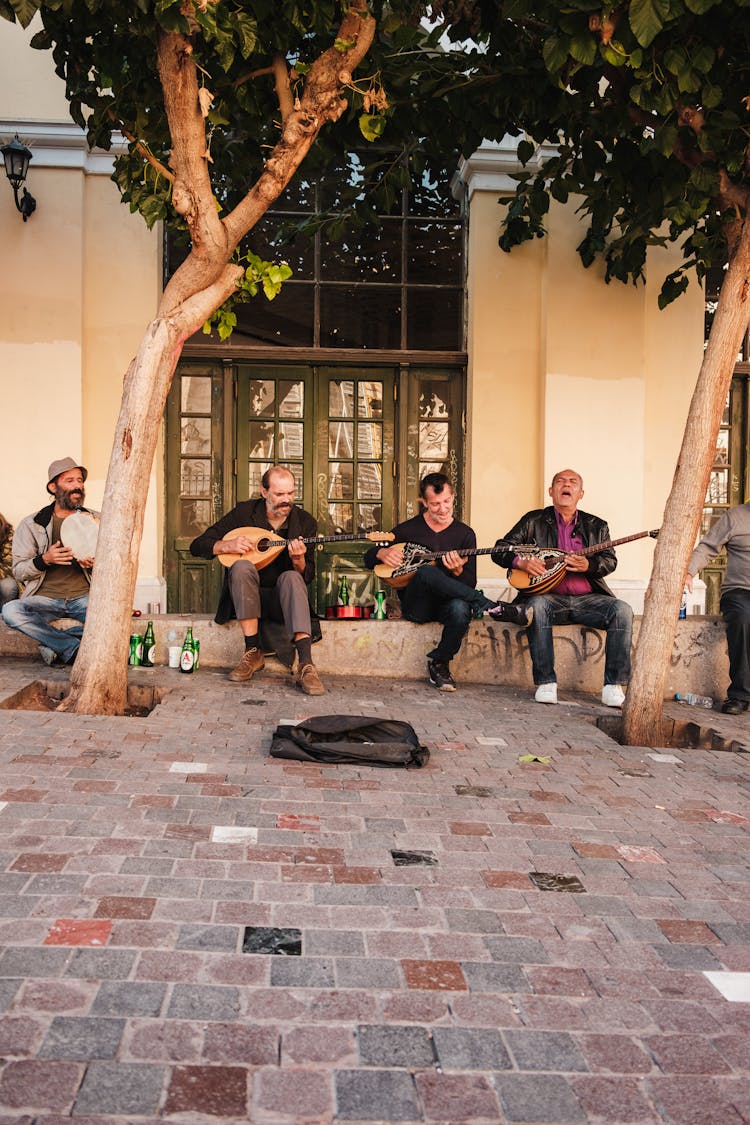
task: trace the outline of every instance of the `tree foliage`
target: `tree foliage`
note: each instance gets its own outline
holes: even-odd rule
[[[499,245],[505,250],[543,234],[551,198],[563,203],[577,196],[588,227],[577,251],[586,267],[603,255],[607,280],[642,281],[648,247],[679,241],[684,261],[664,282],[660,302],[663,306],[685,290],[691,269],[702,279],[708,267],[722,265],[732,252],[748,202],[748,59],[750,55],[750,2],[743,0],[637,0],[621,3],[569,0],[565,4],[503,0],[495,5],[465,0],[465,21],[454,26],[453,34],[466,34],[469,18],[483,27],[487,61],[511,51],[528,78],[514,94],[503,75],[484,92],[525,135],[517,148],[524,166],[516,196],[505,199],[507,209]]]

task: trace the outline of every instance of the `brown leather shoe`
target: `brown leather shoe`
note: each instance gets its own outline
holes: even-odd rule
[[[305,694],[312,695],[321,695],[327,693],[313,664],[305,664],[299,671],[297,677],[297,685]]]
[[[265,662],[263,653],[257,648],[253,648],[246,650],[238,665],[229,673],[229,680],[236,682],[244,682],[250,680],[256,672],[263,669]]]

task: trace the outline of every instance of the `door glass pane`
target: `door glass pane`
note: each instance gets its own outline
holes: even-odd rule
[[[350,503],[329,503],[328,507],[329,519],[333,529],[333,534],[349,534],[353,533],[353,505]]]
[[[329,422],[329,457],[337,459],[342,457],[349,458],[353,456],[353,430],[354,424],[350,422]]]
[[[181,409],[183,413],[198,413],[211,414],[211,378],[204,376],[181,376]]]
[[[364,418],[383,419],[383,384],[379,382],[373,382],[362,380],[358,382],[358,418]]]
[[[250,383],[249,397],[251,417],[273,417],[275,401],[275,382],[271,380],[255,380]]]
[[[304,428],[302,423],[292,422],[286,422],[279,425],[279,456],[283,459],[291,458],[295,459],[303,457],[304,447]]]
[[[250,456],[254,458],[260,457],[269,460],[273,460],[274,446],[274,422],[251,422],[249,426]]]
[[[330,417],[353,417],[353,412],[352,406],[354,394],[354,383],[349,381],[330,380],[329,385],[329,405],[328,412]]]
[[[283,418],[297,418],[302,419],[304,415],[304,385],[302,381],[279,380],[279,416]]]
[[[252,462],[248,465],[249,472],[248,488],[250,497],[259,497],[262,484],[262,478],[267,469],[271,467],[272,461]]]
[[[446,382],[422,380],[420,384],[419,409],[419,418],[447,418],[449,414],[449,407],[445,397],[447,386]]]
[[[449,426],[447,422],[422,421],[419,425],[419,455],[421,460],[443,460],[448,456],[449,440]]]
[[[717,445],[715,459],[715,464],[727,464],[729,460],[729,429],[721,429],[717,438]]]
[[[329,465],[329,480],[328,495],[330,499],[353,499],[353,463],[331,461]]]
[[[209,500],[191,500],[181,499],[179,506],[179,524],[178,535],[193,538],[207,528],[211,522],[211,504]]]
[[[358,497],[362,500],[379,500],[382,495],[382,465],[373,463],[360,463],[357,470],[357,487]]]
[[[382,455],[382,425],[378,423],[367,423],[359,422],[357,429],[357,451],[359,457],[374,458],[380,459]]]
[[[211,463],[209,459],[183,459],[181,465],[181,492],[183,496],[196,497],[210,497],[211,475],[210,469]]]
[[[211,421],[210,417],[203,418],[187,417],[182,419],[181,428],[181,454],[186,455],[204,455],[210,453],[211,441]]]
[[[724,469],[716,469],[711,472],[706,499],[706,504],[729,504],[728,483],[728,470]]]
[[[382,506],[379,504],[358,504],[358,530],[366,532],[374,530],[378,530],[382,528]]]

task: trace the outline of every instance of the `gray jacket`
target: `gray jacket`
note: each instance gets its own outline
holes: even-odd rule
[[[707,534],[703,537],[694,550],[688,565],[688,572],[694,576],[726,547],[727,565],[722,584],[722,591],[734,589],[750,589],[750,503],[745,503],[728,509],[712,526]]]
[[[21,599],[37,594],[47,568],[41,557],[53,543],[51,538],[54,502],[35,513],[23,519],[16,529],[13,537],[12,550],[12,568],[14,577],[22,588]],[[82,508],[81,510],[98,517],[100,513],[90,509]],[[86,577],[90,583],[89,571],[83,570]]]

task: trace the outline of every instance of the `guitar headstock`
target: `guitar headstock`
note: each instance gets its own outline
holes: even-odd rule
[[[383,544],[392,543],[396,536],[391,532],[387,533],[378,531],[373,531],[365,534],[365,538],[373,542]]]
[[[649,537],[655,539],[659,536],[660,528],[656,529],[655,529],[648,532]]]

